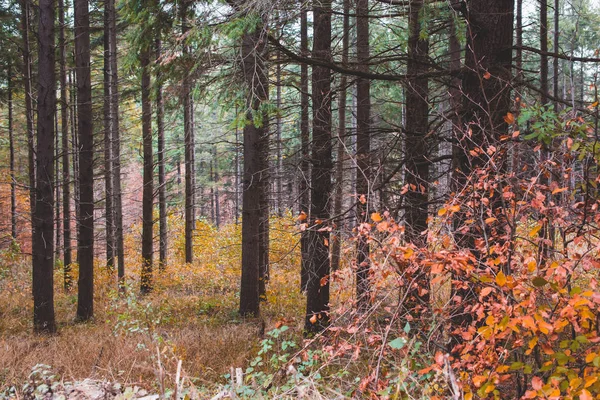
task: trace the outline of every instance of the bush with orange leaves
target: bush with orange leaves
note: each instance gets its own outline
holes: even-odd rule
[[[569,112],[545,118],[546,109],[526,113],[534,126],[542,119],[532,143],[521,141],[517,130],[490,149],[473,152],[486,161],[479,167],[457,181],[461,183],[429,223],[427,246],[419,248],[405,241],[402,226],[388,213],[372,213],[370,222],[359,227],[357,234],[367,237],[371,247],[370,308],[367,312],[356,311],[352,300],[337,302],[332,311],[334,324],[320,340],[330,356],[327,362],[332,368],[336,365],[358,380],[345,382],[355,395],[390,398],[414,397],[468,399],[481,398],[600,399],[600,290],[598,283],[600,268],[600,202],[595,189],[600,179],[596,169],[599,160],[593,125]],[[555,150],[532,167],[514,164],[512,170],[505,167],[508,154],[518,151],[533,156],[543,145]],[[332,281],[340,287],[352,287],[353,268],[335,272]]]

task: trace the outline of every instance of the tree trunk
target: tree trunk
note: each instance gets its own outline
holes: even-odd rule
[[[560,26],[559,22],[560,20],[560,4],[559,0],[554,0],[554,24],[553,47],[553,53],[559,53],[559,48],[560,44],[559,42],[560,34],[559,30]],[[553,61],[553,94],[554,98],[558,100],[559,94],[559,58],[554,56]],[[554,105],[555,111],[558,111],[559,103],[555,100]]]
[[[60,82],[60,98],[61,106],[60,110],[61,116],[62,164],[63,224],[63,283],[65,291],[70,291],[72,283],[71,268],[72,261],[71,240],[70,195],[71,197],[70,184],[69,151],[69,122],[67,92],[66,50],[65,25],[65,13],[64,0],[59,0],[59,32]]]
[[[118,268],[118,279],[120,288],[123,288],[125,276],[125,263],[123,229],[122,196],[121,173],[121,152],[119,122],[119,105],[118,72],[117,33],[116,26],[117,14],[115,4],[115,0],[104,0],[109,14],[108,19],[109,28],[108,41],[109,46],[110,80],[111,129],[112,151],[112,168],[113,182],[112,187],[114,199],[113,201],[114,229],[114,245],[115,247],[113,255],[116,253]]]
[[[39,4],[38,77],[36,170],[36,193],[35,197],[38,201],[32,215],[33,229],[33,246],[32,250],[34,317],[34,328],[36,332],[52,333],[56,331],[54,309],[53,274],[54,240],[54,200],[53,196],[54,162],[54,114],[56,102],[55,83],[54,24],[55,13],[53,0],[40,0]]]
[[[311,176],[311,202],[310,225],[314,227],[309,231],[308,246],[308,262],[307,303],[305,323],[305,332],[308,334],[320,331],[329,325],[329,270],[330,266],[328,245],[329,235],[327,228],[330,216],[329,204],[331,191],[332,155],[331,130],[332,125],[331,108],[331,72],[329,68],[321,66],[313,66],[312,77],[313,125],[312,171]],[[325,0],[314,3],[314,34],[313,57],[318,59],[331,60],[331,0]]]
[[[158,144],[158,182],[159,186],[158,190],[159,204],[159,268],[162,272],[166,268],[167,258],[167,215],[166,192],[165,161],[165,148],[164,125],[164,106],[162,92],[162,73],[159,66],[156,78],[156,113]],[[155,42],[156,49],[157,65],[162,55],[160,33]]]
[[[60,194],[60,165],[59,161],[61,157],[60,150],[59,125],[58,106],[55,110],[54,123],[55,121],[55,142],[54,147],[55,151],[54,160],[55,165],[54,168],[54,174],[55,178],[54,182],[55,206],[55,248],[54,246],[55,254],[55,263],[60,259],[60,251],[62,223],[60,211],[60,202],[61,198]]]
[[[303,222],[309,222],[310,206],[310,191],[309,187],[310,179],[310,163],[309,144],[310,140],[309,101],[309,96],[308,65],[302,62],[301,67],[300,83],[301,109],[300,125],[301,155],[300,167],[301,177],[299,183],[299,201],[300,215],[305,217]],[[301,232],[301,292],[307,291],[308,277],[308,270],[309,248],[308,243],[309,237],[307,229]],[[300,49],[303,57],[308,57],[308,25],[307,10],[304,4],[304,0],[301,0],[300,43]]]
[[[23,43],[22,46],[23,68],[23,74],[25,94],[25,106],[28,148],[28,162],[29,184],[29,198],[31,215],[34,215],[36,202],[36,164],[35,155],[34,122],[32,90],[32,76],[31,67],[32,63],[30,49],[30,41],[29,37],[30,27],[30,0],[20,0],[21,16],[21,31]],[[36,236],[33,232],[36,224],[32,224],[32,249],[35,245],[33,242]]]
[[[94,153],[93,144],[92,98],[90,60],[90,28],[88,0],[75,0],[75,41],[77,88],[77,120],[78,124],[80,207],[78,245],[77,255],[79,267],[77,319],[81,321],[92,319],[93,312],[94,272],[93,268],[94,254],[94,207],[93,188],[94,178],[93,169]]]
[[[74,196],[75,216],[77,223],[80,219],[80,188],[79,181],[80,183],[79,166],[79,154],[78,135],[77,128],[78,130],[77,117],[77,99],[76,92],[77,90],[75,80],[75,74],[74,71],[69,73],[69,83],[71,86],[70,93],[71,105],[70,120],[73,155]],[[75,231],[77,246],[79,242],[79,229],[77,228]]]
[[[235,156],[234,154],[235,172],[234,184],[235,186],[235,195],[234,204],[235,222],[236,226],[239,222],[240,206],[240,168],[239,145],[239,129],[236,122],[235,133],[235,143],[234,148]],[[237,107],[236,109],[236,117],[238,114]]]
[[[506,135],[508,126],[505,120],[511,104],[511,88],[508,83],[511,79],[514,0],[488,0],[470,3],[468,18],[467,48],[465,64],[466,68],[462,83],[464,97],[463,130],[459,137],[455,139],[461,151],[457,152],[455,173],[453,183],[455,189],[462,188],[473,170],[487,166],[487,157],[480,155],[472,156],[471,152],[476,148],[488,149],[491,145],[497,146],[502,135]],[[467,224],[467,214],[462,210],[455,214],[454,226],[456,243],[459,248],[468,249],[478,258],[482,255],[475,247],[475,240],[484,234],[482,226]],[[452,319],[453,328],[457,329],[473,322],[469,310],[477,301],[476,292],[466,281],[465,288],[458,289],[452,297],[463,299],[461,303],[455,305],[456,312]],[[503,231],[505,218],[498,196],[490,200],[490,207],[497,220],[498,231],[496,237],[496,243],[501,246],[506,235]],[[494,164],[495,169],[488,173],[501,175],[505,173],[504,155],[500,152]],[[454,335],[452,344],[460,343],[462,339]],[[465,225],[470,226],[468,231],[457,229]],[[461,276],[454,276],[454,280],[467,279]]]
[[[343,220],[340,216],[342,212],[343,202],[343,184],[346,149],[345,143],[346,137],[346,119],[347,97],[347,77],[342,74],[340,81],[338,107],[338,125],[336,179],[333,216],[338,219],[335,222],[335,229],[331,239],[331,268],[334,272],[339,269],[341,260],[342,226]],[[350,0],[344,0],[343,7],[343,26],[342,49],[342,64],[346,65],[348,61],[350,30]]]
[[[9,166],[11,187],[10,191],[11,205],[11,237],[14,243],[17,239],[17,218],[16,195],[16,185],[15,162],[14,134],[13,129],[13,102],[12,95],[13,85],[12,66],[10,63],[8,66],[7,90],[8,102],[8,124],[9,146]]]
[[[427,244],[427,236],[422,233],[428,229],[428,217],[430,150],[433,144],[426,139],[429,129],[428,78],[419,77],[412,80],[406,85],[405,160],[405,184],[409,186],[405,198],[406,211],[405,216],[405,226],[406,240],[420,248],[424,248]],[[421,37],[422,26],[420,15],[423,5],[423,0],[412,0],[410,5],[407,74],[412,75],[419,75],[428,72],[428,57],[429,45],[428,40]],[[427,274],[419,270],[411,278],[411,285],[408,289],[410,293],[406,298],[405,308],[413,314],[418,307],[427,307],[429,302],[429,278]]]
[[[277,109],[276,124],[276,187],[277,195],[276,193],[277,204],[276,208],[278,217],[282,217],[284,208],[283,203],[283,198],[282,175],[283,171],[282,158],[282,94],[281,61],[280,52],[277,53],[276,78],[276,105]]]
[[[219,182],[218,157],[217,151],[217,147],[215,146],[213,147],[214,167],[213,179],[215,194],[214,193],[215,209],[215,222],[217,229],[220,227],[220,212],[219,191],[219,187],[218,189]]]
[[[356,192],[358,200],[357,205],[357,225],[368,223],[371,204],[370,182],[371,178],[371,161],[370,134],[371,124],[370,79],[358,78],[356,82],[357,98],[357,128],[356,132],[357,142],[357,151]],[[356,293],[358,309],[364,311],[368,307],[370,287],[369,281],[370,259],[370,251],[367,237],[359,235],[357,243],[357,252]],[[357,39],[357,61],[360,69],[364,72],[369,72],[369,22],[368,18],[369,6],[368,0],[357,0],[356,5],[357,17],[356,21]]]
[[[188,73],[184,71],[182,98],[183,96],[184,118],[185,166],[185,259],[186,263],[193,263],[193,241],[194,219],[194,200],[195,192],[193,183],[194,161],[194,147],[192,117],[192,106],[190,98],[190,78]],[[187,19],[187,5],[186,1],[182,1],[181,5],[182,33],[184,36],[188,30]],[[187,44],[183,43],[183,56],[187,62],[188,49]]]
[[[103,102],[104,124],[103,128],[104,132],[104,172],[105,194],[105,221],[106,243],[106,265],[108,269],[112,271],[114,267],[115,240],[114,235],[114,213],[113,202],[114,198],[113,185],[112,135],[113,131],[112,127],[113,119],[111,114],[112,110],[111,103],[112,99],[111,92],[111,79],[112,75],[110,59],[111,55],[110,44],[110,7],[105,0],[104,10],[103,65],[103,87],[104,95]]]
[[[260,140],[259,147],[259,157],[260,163],[259,172],[260,176],[259,180],[261,188],[259,210],[260,217],[259,230],[259,295],[261,301],[267,301],[267,296],[266,285],[269,280],[270,265],[269,252],[270,245],[269,240],[270,218],[270,195],[269,156],[270,146],[269,141],[269,126],[268,115],[265,111],[263,115],[263,135]],[[268,97],[268,78],[264,82],[266,92]],[[265,48],[264,60],[269,60]]]
[[[153,255],[153,171],[152,133],[151,120],[152,115],[150,93],[150,55],[148,47],[141,49],[140,56],[140,60],[142,71],[142,80],[141,84],[142,98],[142,124],[143,146],[143,166],[142,235],[142,259],[141,282],[141,294],[148,294],[152,289]]]
[[[259,289],[261,270],[261,262],[264,263],[263,250],[260,246],[262,241],[261,237],[263,220],[262,206],[264,187],[264,176],[262,168],[264,164],[264,153],[269,150],[264,148],[265,138],[268,133],[265,126],[267,116],[263,114],[259,117],[260,123],[255,123],[256,114],[262,112],[261,106],[268,98],[267,86],[268,82],[267,71],[264,64],[266,56],[266,41],[264,37],[263,24],[259,23],[253,30],[248,29],[242,36],[241,49],[241,67],[247,91],[246,118],[249,123],[245,124],[243,133],[244,143],[244,161],[242,215],[242,270],[239,314],[243,316],[258,316],[260,299]]]

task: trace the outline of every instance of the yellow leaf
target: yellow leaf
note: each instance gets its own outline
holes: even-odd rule
[[[494,217],[490,217],[485,220],[485,223],[489,225],[490,224],[498,220]]]
[[[383,220],[382,216],[378,213],[375,212],[371,214],[371,219],[375,222],[377,223],[382,221]]]
[[[411,248],[406,248],[404,252],[404,258],[407,259],[412,258],[410,257],[414,254],[414,250]]]
[[[473,395],[472,392],[467,392],[469,393],[465,393],[464,398],[466,400],[471,400],[473,399]]]
[[[495,322],[495,319],[493,315],[489,315],[486,319],[486,325],[491,326],[493,326]]]
[[[584,378],[586,379],[585,380],[584,387],[587,388],[595,383],[598,379],[598,377],[596,376],[588,376]]]
[[[497,284],[501,287],[505,286],[507,281],[507,279],[505,275],[501,270],[496,276],[495,280]]]
[[[587,354],[585,359],[586,363],[591,363],[597,355],[597,354],[592,352],[592,353]]]
[[[438,210],[438,216],[442,216],[446,214],[448,210],[446,208],[442,208]]]
[[[536,236],[539,231],[540,231],[542,227],[541,225],[538,225],[532,229],[529,233],[529,237],[533,238],[534,237]]]

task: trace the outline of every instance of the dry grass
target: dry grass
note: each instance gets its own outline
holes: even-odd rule
[[[28,258],[4,255],[0,262],[0,388],[24,383],[34,365],[41,363],[49,365],[66,380],[79,380],[89,378],[117,381],[125,385],[136,384],[150,389],[158,384],[159,359],[167,374],[174,374],[178,360],[182,360],[185,375],[199,384],[206,385],[223,382],[222,376],[233,367],[243,367],[254,354],[260,340],[261,322],[255,320],[241,321],[237,315],[240,268],[239,227],[227,226],[218,231],[205,224],[199,225],[195,246],[197,263],[190,267],[178,261],[182,243],[179,238],[180,221],[172,219],[172,262],[165,273],[156,276],[154,293],[143,298],[137,297],[138,279],[135,231],[127,241],[129,291],[127,295],[117,295],[114,274],[97,264],[94,322],[75,325],[76,290],[66,294],[62,287],[62,274],[58,268],[55,274],[55,304],[59,334],[49,337],[32,335],[30,284],[30,263]],[[271,276],[269,299],[261,311],[268,330],[278,320],[285,318],[300,324],[305,299],[299,292],[299,251],[288,219],[272,221]]]

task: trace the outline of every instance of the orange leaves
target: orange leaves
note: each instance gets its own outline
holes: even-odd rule
[[[541,224],[537,224],[532,230],[530,230],[529,234],[528,234],[530,238],[531,238],[535,237],[542,228],[542,226]]]
[[[438,210],[438,216],[443,216],[447,214],[448,213],[452,214],[457,212],[461,209],[460,205],[453,205],[446,208],[445,207]]]
[[[383,219],[380,213],[375,212],[371,214],[371,219],[376,223],[378,223],[382,221]]]
[[[509,112],[504,116],[504,120],[507,124],[511,125],[515,123],[515,118],[513,114]]]

